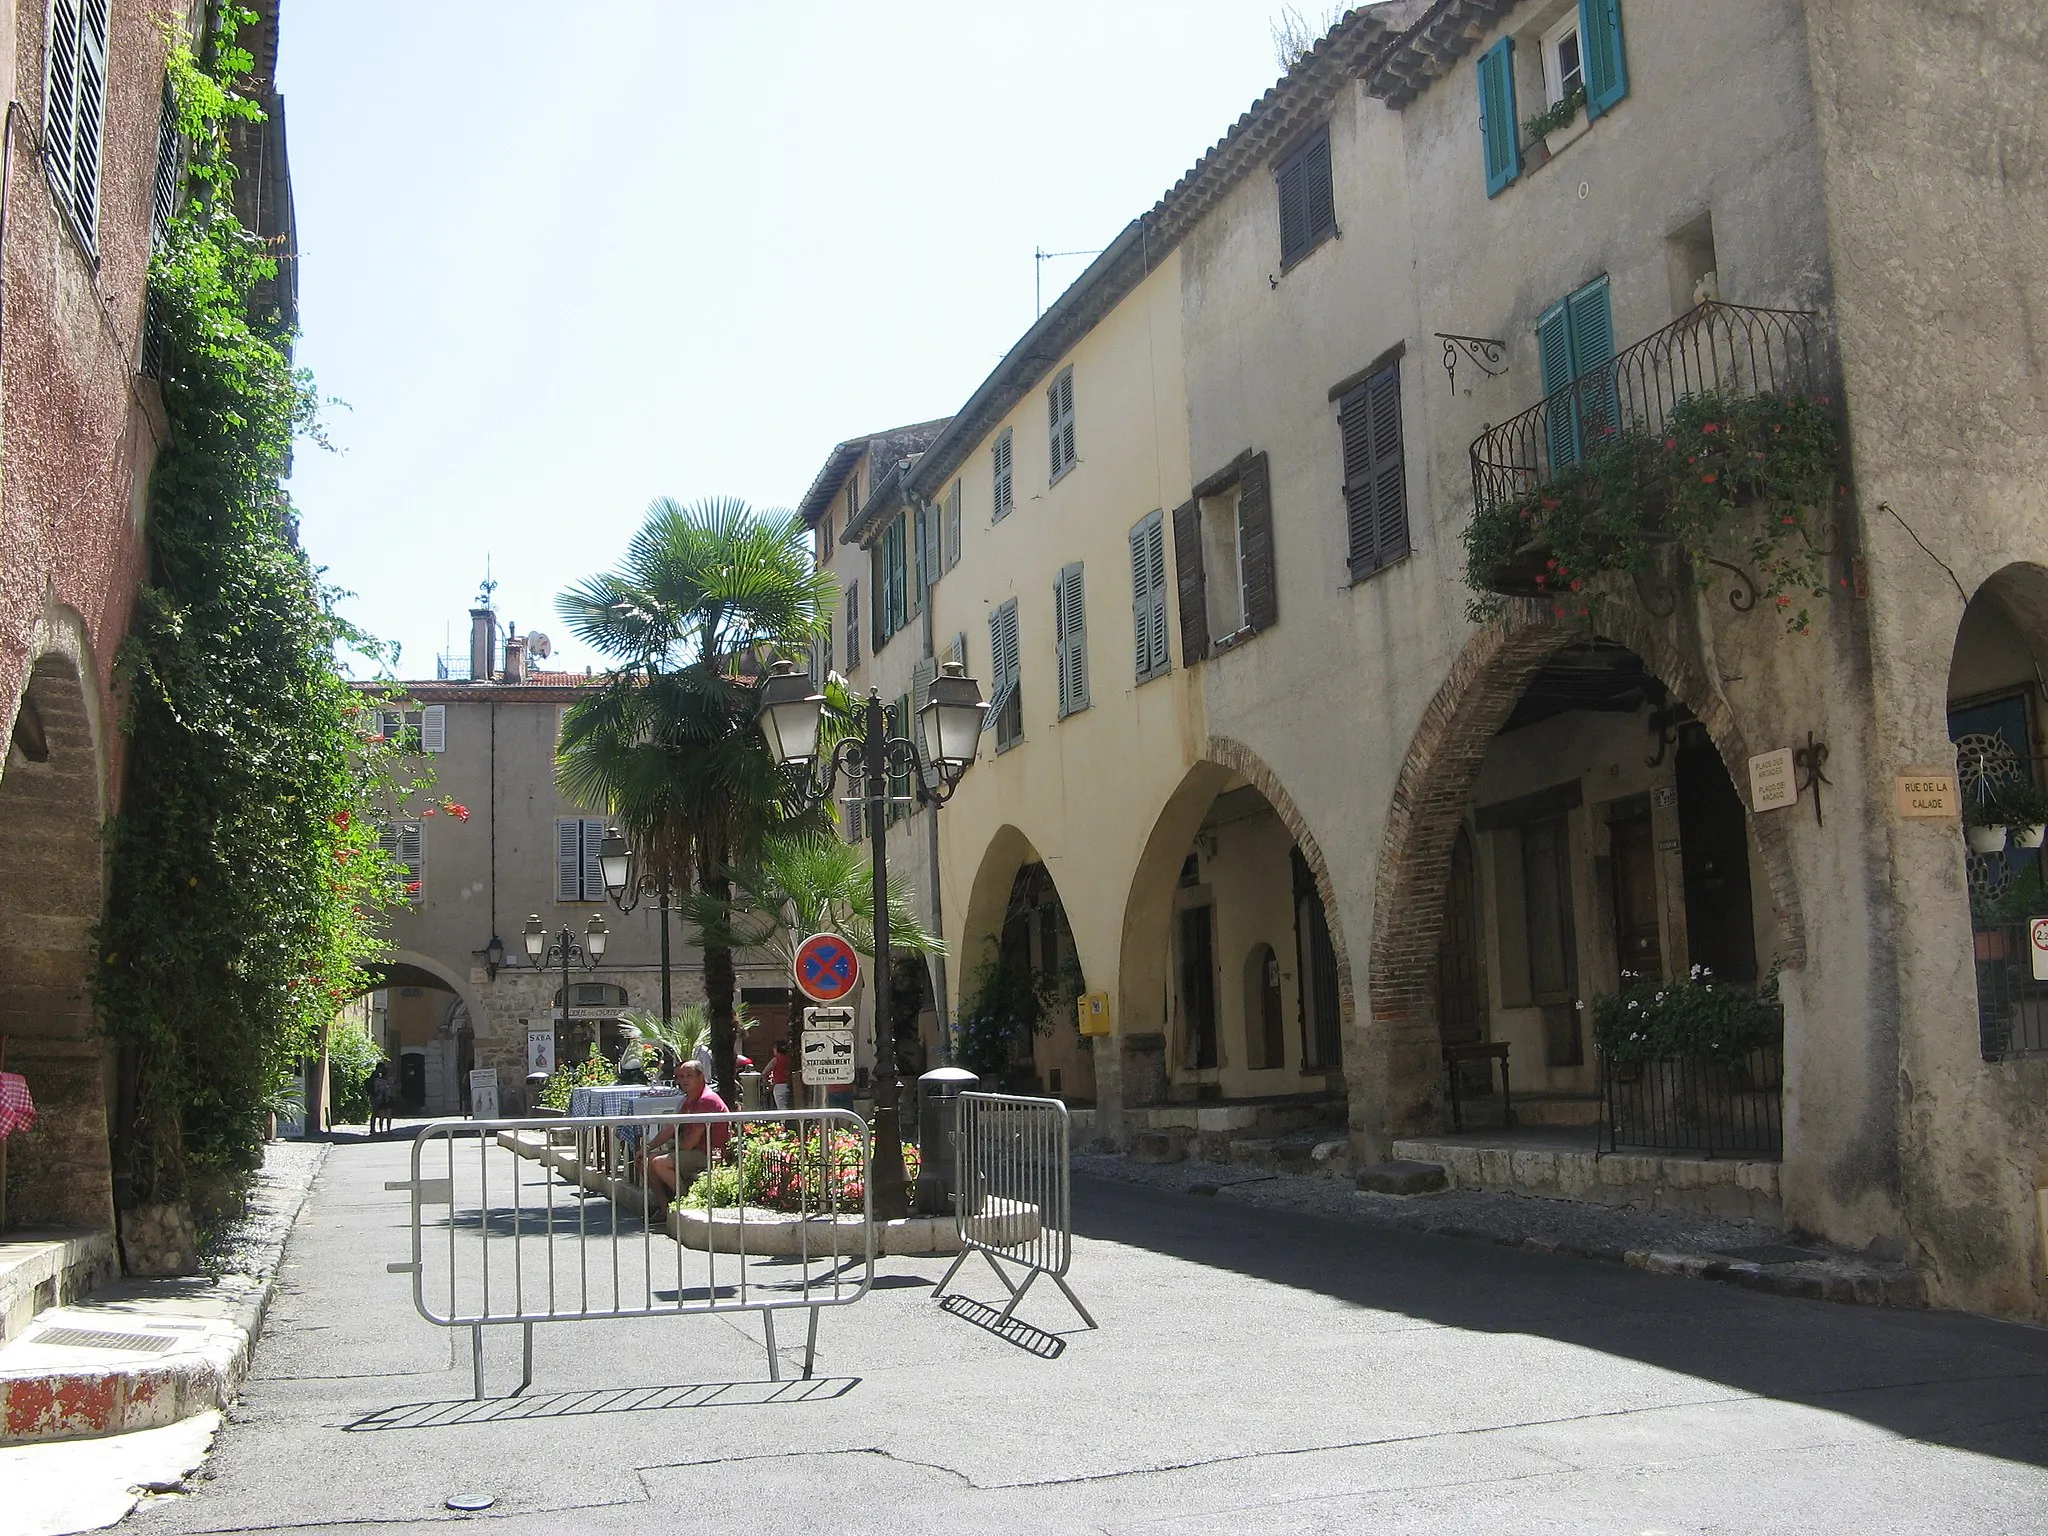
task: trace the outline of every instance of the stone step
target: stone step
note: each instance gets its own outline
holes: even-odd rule
[[[119,1274],[120,1262],[113,1233],[51,1231],[15,1231],[0,1240],[0,1345],[21,1335],[40,1312],[72,1303]]]
[[[1527,1126],[1596,1126],[1602,1121],[1603,1104],[1599,1093],[1549,1093],[1513,1094],[1512,1103],[1515,1124]],[[1485,1099],[1466,1098],[1461,1106],[1464,1125],[1468,1129],[1499,1128],[1503,1123],[1501,1103],[1497,1093]],[[1448,1125],[1450,1116],[1446,1107],[1445,1118]]]

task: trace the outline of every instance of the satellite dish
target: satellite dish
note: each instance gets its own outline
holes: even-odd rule
[[[552,648],[550,638],[544,633],[534,631],[525,636],[525,647],[527,655],[531,658],[545,659],[551,656]]]

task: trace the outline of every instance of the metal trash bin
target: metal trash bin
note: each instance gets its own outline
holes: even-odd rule
[[[914,1209],[921,1215],[951,1215],[954,1209],[956,1154],[954,1135],[958,1095],[978,1089],[978,1075],[958,1067],[941,1067],[920,1075],[918,1087],[920,1171],[914,1191]]]

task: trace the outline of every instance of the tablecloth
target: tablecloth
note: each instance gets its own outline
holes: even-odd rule
[[[650,1085],[614,1085],[602,1087],[580,1087],[572,1090],[569,1110],[570,1116],[624,1116],[639,1112],[651,1114],[671,1114],[681,1112],[683,1097],[675,1088]],[[637,1146],[646,1129],[642,1124],[626,1123],[610,1129],[629,1150]]]
[[[36,1111],[26,1079],[19,1074],[0,1072],[0,1139],[18,1131],[26,1131],[35,1124]]]

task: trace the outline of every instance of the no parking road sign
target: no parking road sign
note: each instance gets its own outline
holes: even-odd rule
[[[797,987],[813,1001],[828,1004],[840,1001],[850,994],[859,978],[859,961],[850,944],[842,937],[827,932],[806,938],[796,951],[795,967]]]

